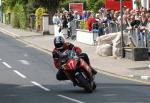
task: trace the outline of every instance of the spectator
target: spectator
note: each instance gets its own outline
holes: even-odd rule
[[[147,28],[148,30],[148,37],[147,35],[149,42],[150,40],[150,18],[148,18]]]
[[[136,28],[139,27],[140,23],[140,21],[135,20],[135,16],[133,14],[130,19],[130,24],[132,28]]]
[[[81,17],[80,13],[78,11],[74,11],[74,18],[76,26],[76,28],[79,28],[80,21]]]
[[[95,22],[95,27],[92,28],[96,30],[93,32],[98,32],[98,36],[100,36],[104,34],[102,23],[102,18],[100,17],[100,13],[99,13],[95,15],[96,23]]]
[[[147,19],[145,15],[142,15],[141,20],[141,26],[142,26],[146,27],[147,23]]]
[[[59,24],[60,23],[60,19],[58,15],[58,13],[55,13],[52,19],[54,25],[55,24]]]
[[[87,20],[88,16],[87,18],[87,11],[83,11],[82,19]]]
[[[61,18],[60,26],[59,31],[60,32],[65,29],[67,29],[68,26],[67,25],[68,21],[67,23],[67,19],[65,15],[63,14]]]
[[[90,14],[92,15],[88,18],[88,30],[91,31],[92,29],[93,22],[94,23],[96,23],[96,18],[95,20],[94,14]]]
[[[150,18],[148,18],[147,27],[150,31]]]
[[[87,13],[87,20],[91,15],[91,11],[88,10]]]
[[[143,41],[145,38],[145,33],[146,27],[148,22],[146,16],[144,15],[142,15],[141,19],[140,28],[139,26],[140,30],[140,36]]]

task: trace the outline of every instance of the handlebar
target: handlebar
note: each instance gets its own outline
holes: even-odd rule
[[[66,63],[68,61],[66,60],[73,59],[74,59],[78,61],[79,60],[79,56],[77,54],[74,50],[68,50],[64,51],[64,52],[60,54],[60,59],[62,64]]]

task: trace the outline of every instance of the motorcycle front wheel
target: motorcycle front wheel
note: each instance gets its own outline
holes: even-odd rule
[[[78,73],[78,75],[76,75],[76,79],[77,79],[79,83],[78,86],[83,87],[86,92],[90,93],[94,92],[92,91],[96,89],[96,82],[95,84],[94,80],[89,80],[84,71],[80,71],[82,72]]]
[[[91,93],[96,89],[96,83],[94,81],[90,81],[92,82],[88,83],[88,85],[84,88],[86,92]]]

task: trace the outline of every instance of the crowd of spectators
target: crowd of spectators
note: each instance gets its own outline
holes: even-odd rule
[[[120,11],[110,10],[105,8],[101,8],[97,13],[95,13],[92,11],[86,10],[88,11],[83,11],[83,12],[81,15],[78,11],[70,12],[69,12],[65,10],[63,12],[59,12],[54,15],[53,18],[53,23],[55,24],[59,24],[61,28],[59,29],[61,30],[64,28],[71,28],[74,26],[75,26],[74,29],[79,28],[80,28],[80,21],[86,21],[87,23],[87,28],[89,32],[96,29],[98,33],[99,36],[110,33],[115,32],[116,32],[120,31],[121,23],[121,18]],[[150,30],[150,10],[144,9],[146,8],[141,7],[137,9],[132,10],[126,7],[123,7],[123,29],[133,29],[138,28],[141,32],[141,33],[145,30]],[[68,31],[68,37],[71,33],[71,31]],[[70,22],[75,21],[75,25],[74,25]],[[73,29],[69,29],[67,30],[71,30]]]
[[[119,31],[121,26],[121,20],[120,11],[110,10],[103,8],[99,10],[98,13],[95,14],[91,12],[91,15],[87,18],[86,18],[88,22],[88,30],[91,31],[93,29],[99,29],[99,36],[104,34],[104,32],[107,33],[106,31],[103,31],[107,28],[105,27],[110,27],[108,31],[108,33],[112,32],[116,32],[116,30]],[[141,7],[141,8],[135,10],[131,10],[128,8],[124,7],[123,12],[123,29],[132,29],[137,28],[141,30],[148,29],[150,29],[150,11],[145,9],[146,8]],[[91,25],[94,23],[95,24],[99,24],[96,26]]]
[[[67,31],[68,38],[69,36],[70,38],[73,32],[74,31],[78,28],[80,27],[77,27],[81,24],[79,24],[81,19],[81,14],[78,14],[80,13],[76,11],[74,12],[69,12],[65,10],[64,11],[55,13],[52,19],[53,23],[53,24],[57,24],[59,27],[59,32],[63,31],[65,28]]]

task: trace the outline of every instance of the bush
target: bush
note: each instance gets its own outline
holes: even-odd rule
[[[42,24],[42,16],[47,10],[44,8],[41,7],[37,9],[35,13],[36,19],[35,20],[35,24],[37,29],[40,29]]]
[[[19,28],[20,27],[19,24],[19,18],[18,14],[19,8],[19,4],[16,4],[14,8],[13,9],[13,13],[12,22],[12,26],[15,27]]]
[[[26,18],[25,11],[23,7],[23,5],[17,3],[13,9],[14,14],[12,20],[13,18],[12,22],[13,21],[12,23],[13,27],[22,28],[20,29],[25,29],[26,27]]]
[[[99,9],[104,5],[104,1],[102,0],[98,0],[95,4],[94,8],[93,9],[94,12],[98,12]]]
[[[99,12],[98,11],[104,4],[104,0],[87,0],[88,9],[89,9],[95,12]]]
[[[83,29],[87,30],[88,28],[87,21],[83,20],[80,22],[80,27],[81,25],[80,29]]]
[[[19,8],[20,8],[19,19],[19,24],[21,29],[25,29],[26,27],[26,17],[24,9],[22,5],[20,5]]]
[[[93,10],[94,7],[97,0],[87,0],[87,3],[88,9]]]

